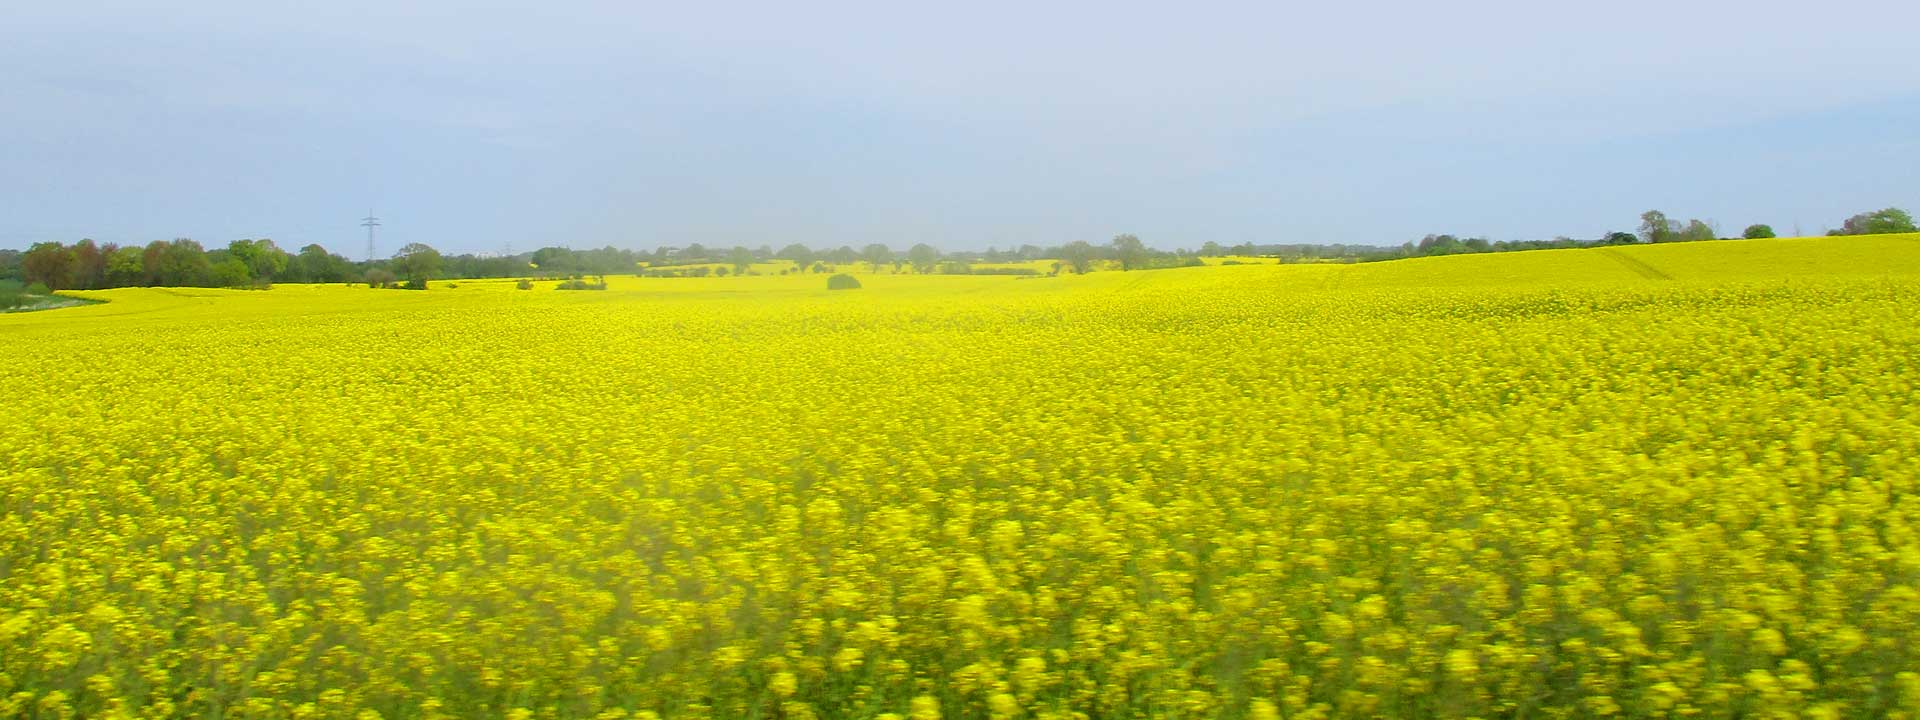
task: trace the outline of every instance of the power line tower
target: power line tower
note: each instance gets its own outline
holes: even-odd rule
[[[363,219],[362,226],[367,228],[367,259],[369,263],[373,262],[375,258],[375,229],[381,225],[378,218],[373,216],[371,209],[368,216]]]

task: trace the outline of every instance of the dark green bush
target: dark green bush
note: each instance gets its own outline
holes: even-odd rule
[[[828,280],[828,289],[832,290],[861,289],[861,283],[854,277],[844,273],[831,276]]]

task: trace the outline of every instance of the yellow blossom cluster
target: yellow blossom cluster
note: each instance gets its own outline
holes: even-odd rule
[[[982,718],[1506,716],[1920,717],[1920,236],[1756,241],[1523,253],[1357,265],[1237,265],[1062,277],[873,275],[861,291],[828,292],[818,277],[619,279],[604,293],[462,281],[423,292],[289,285],[266,291],[104,290],[102,305],[2,317],[0,457],[0,717],[515,718]]]

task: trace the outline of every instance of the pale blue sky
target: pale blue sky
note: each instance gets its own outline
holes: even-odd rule
[[[1161,248],[1247,241],[1397,244],[1432,231],[1517,239],[1631,230],[1645,208],[1714,221],[1728,234],[1753,221],[1815,234],[1855,212],[1894,205],[1920,210],[1920,2],[1472,2],[1385,4],[1184,3],[756,4],[418,2],[15,2],[0,25],[0,247],[84,237],[127,243],[189,235],[209,245],[265,235],[290,248],[314,242],[355,257],[365,253],[358,220],[370,207],[385,220],[382,254],[413,240],[451,251],[581,246],[931,244],[951,249],[1100,240],[1128,231]]]

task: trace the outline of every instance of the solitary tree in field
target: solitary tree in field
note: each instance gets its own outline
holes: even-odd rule
[[[804,245],[796,243],[787,246],[774,256],[776,257],[792,261],[796,268],[804,268],[813,263],[815,257],[813,251]]]
[[[1090,271],[1092,262],[1096,254],[1096,249],[1090,244],[1084,241],[1075,241],[1062,246],[1060,260],[1068,266],[1077,274],[1084,274]]]
[[[1768,225],[1764,224],[1755,224],[1747,227],[1743,233],[1743,237],[1747,239],[1752,239],[1771,238],[1776,237],[1775,231]]]
[[[395,274],[406,281],[407,288],[423,290],[427,288],[427,283],[439,269],[443,258],[438,251],[422,243],[410,243],[402,247],[393,257],[392,267]]]
[[[1110,244],[1124,271],[1143,268],[1146,264],[1149,256],[1147,249],[1139,238],[1131,234],[1122,234],[1116,236],[1111,240]]]
[[[940,259],[940,251],[924,243],[920,243],[913,246],[908,252],[908,260],[913,266],[916,272],[924,274],[932,271]]]
[[[872,271],[877,273],[880,266],[884,264],[890,264],[893,260],[893,251],[884,244],[874,243],[865,247],[861,254],[861,259],[870,264]]]
[[[728,261],[732,266],[734,275],[745,275],[755,260],[753,252],[744,246],[736,246],[729,251]]]

